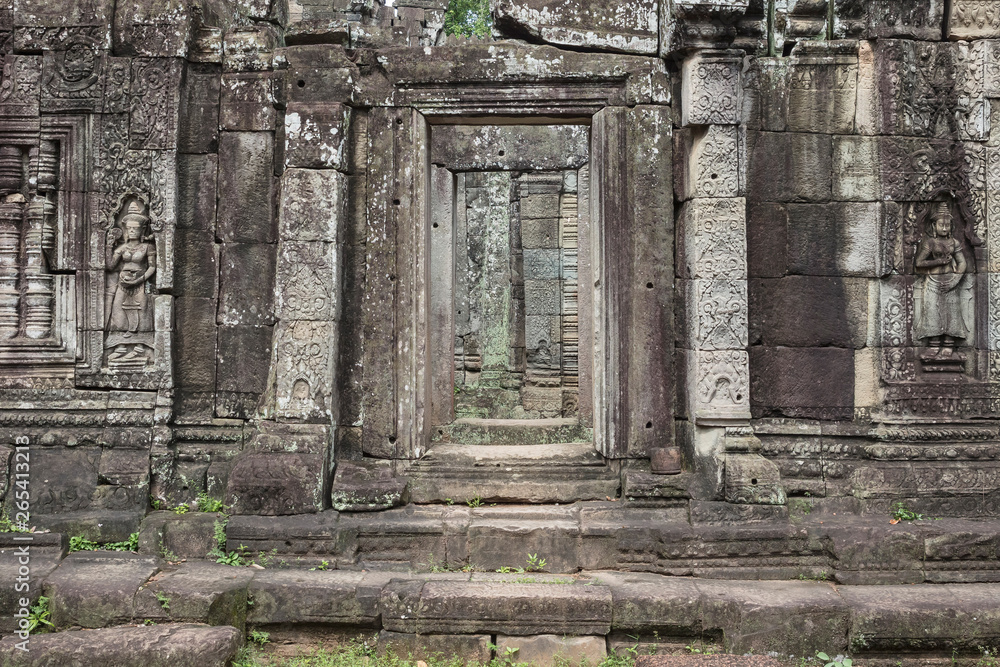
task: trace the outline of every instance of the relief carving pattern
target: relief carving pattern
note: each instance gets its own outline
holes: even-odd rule
[[[743,280],[747,275],[746,248],[745,200],[741,198],[730,199],[702,199],[688,202],[681,215],[687,247],[685,251],[689,265],[688,270],[692,278],[715,278],[726,277]]]
[[[685,65],[685,84],[682,90],[683,101],[682,106],[684,125],[711,125],[715,124],[730,125],[740,123],[740,71],[743,59],[720,52],[704,52],[691,58]]]
[[[749,410],[749,360],[747,352],[740,350],[719,350],[717,351],[699,351],[695,353],[698,374],[697,393],[697,405],[725,415],[731,409],[739,409]]]
[[[180,65],[172,59],[147,59],[142,58],[133,60],[132,71],[130,140],[132,148],[161,149],[168,149],[174,146],[177,128],[177,123]]]
[[[697,312],[697,328],[693,342],[695,348],[703,350],[728,350],[745,348],[748,344],[747,299],[746,282],[737,280],[695,280]]]
[[[694,193],[695,197],[735,197],[740,194],[739,159],[740,150],[737,125],[727,126],[713,125],[708,127],[706,133],[695,140],[691,158],[693,167]]]

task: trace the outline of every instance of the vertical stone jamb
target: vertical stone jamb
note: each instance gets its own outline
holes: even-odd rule
[[[687,407],[690,427],[687,459],[696,468],[706,472],[725,460],[724,488],[727,501],[743,503],[784,503],[784,495],[779,486],[777,469],[757,454],[760,446],[750,427],[746,237],[745,164],[741,106],[743,53],[731,50],[703,50],[694,53],[682,64],[681,124],[690,133],[681,193],[685,200],[678,218],[680,275],[686,287]]]

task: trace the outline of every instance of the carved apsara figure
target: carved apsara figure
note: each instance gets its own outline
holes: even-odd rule
[[[107,315],[105,348],[109,350],[108,367],[141,367],[147,363],[154,346],[153,298],[147,286],[156,271],[156,246],[147,234],[149,220],[140,201],[133,200],[117,224],[109,230],[105,250],[107,271],[116,272],[109,286],[106,297]]]
[[[929,359],[948,359],[954,357],[954,348],[970,336],[971,315],[966,297],[971,277],[967,275],[968,265],[961,242],[954,237],[954,224],[948,202],[935,202],[924,236],[919,244],[914,262],[916,272],[920,277],[916,286],[917,305],[914,315],[914,337],[925,342],[929,349],[922,357]]]

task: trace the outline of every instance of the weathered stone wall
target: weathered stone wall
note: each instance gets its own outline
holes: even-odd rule
[[[782,506],[788,494],[838,498],[846,509],[873,511],[900,497],[957,516],[994,512],[1000,495],[1000,323],[998,260],[1000,13],[992,2],[827,2],[687,1],[501,0],[494,4],[495,41],[467,42],[442,35],[445,0],[295,2],[149,2],[72,4],[0,1],[0,435],[9,488],[12,444],[28,437],[32,446],[32,512],[41,525],[116,540],[134,531],[153,500],[173,505],[207,491],[243,515],[381,509],[405,502],[411,476],[427,501],[442,499],[457,478],[472,495],[478,483],[465,450],[443,463],[427,452],[453,445],[573,445],[563,457],[524,450],[526,488],[504,495],[503,480],[489,480],[498,500],[621,497],[656,506],[686,507],[689,500]],[[456,424],[456,381],[486,364],[454,339],[467,333],[454,308],[465,288],[451,252],[454,216],[480,215],[471,188],[502,180],[508,185],[493,203],[508,247],[467,242],[465,253],[503,258],[504,298],[476,312],[503,341],[493,362],[497,387],[475,398],[515,397],[503,414],[473,404],[467,415],[543,418],[557,422],[499,426]],[[935,232],[934,220],[947,216],[950,232]]]

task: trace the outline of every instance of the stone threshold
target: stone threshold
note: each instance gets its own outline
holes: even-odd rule
[[[231,628],[239,635],[254,629],[268,631],[275,642],[305,643],[325,638],[364,635],[403,651],[430,645],[442,652],[489,659],[487,646],[585,638],[576,644],[604,653],[633,647],[711,645],[732,653],[811,655],[817,650],[869,657],[973,652],[1000,644],[1000,584],[937,584],[854,586],[812,581],[757,581],[706,579],[613,571],[586,571],[575,574],[347,571],[238,568],[200,561],[175,564],[134,554],[95,552],[71,554],[40,582],[37,592],[49,596],[53,622],[61,632],[48,638],[37,637],[39,650],[94,651],[100,634],[70,631],[152,621],[158,625],[118,632],[157,632],[168,645],[174,632],[208,633],[209,626],[176,626],[172,623],[199,623],[217,627],[211,646],[232,646]],[[0,657],[12,654],[11,609],[4,609]],[[173,665],[190,664],[179,659]]]

